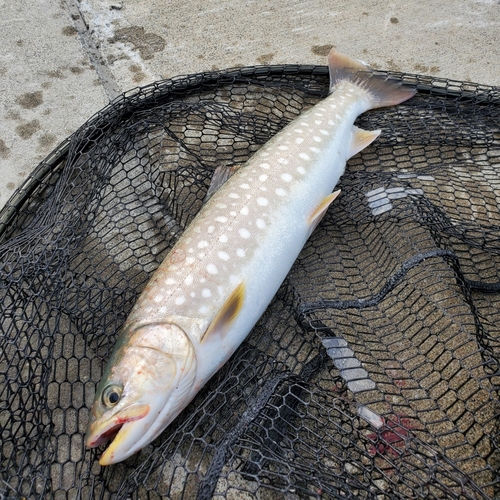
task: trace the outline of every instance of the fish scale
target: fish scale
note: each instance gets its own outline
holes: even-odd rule
[[[165,429],[218,369],[224,364],[246,337],[271,301],[306,241],[338,193],[332,192],[344,170],[347,159],[378,138],[380,131],[366,132],[354,126],[354,121],[359,114],[371,108],[399,103],[411,97],[415,92],[378,78],[364,65],[332,50],[329,57],[331,92],[329,96],[295,120],[266,144],[208,200],[147,284],[125,323],[96,392],[86,439],[88,446],[94,447],[112,439],[100,460],[102,466],[119,462],[147,445]]]

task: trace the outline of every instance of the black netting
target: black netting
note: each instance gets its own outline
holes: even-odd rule
[[[99,467],[98,451],[85,449],[83,439],[96,386],[121,324],[149,277],[200,208],[216,166],[243,164],[261,145],[304,110],[326,95],[328,84],[326,67],[283,66],[251,68],[179,78],[150,86],[119,99],[92,119],[43,162],[0,214],[0,425],[1,435],[0,498],[242,499],[307,498],[493,498],[500,493],[498,420],[500,292],[500,94],[496,88],[409,75],[394,75],[419,88],[417,96],[401,105],[364,114],[356,123],[364,129],[383,129],[380,139],[351,160],[341,181],[342,193],[311,237],[269,308],[239,350],[162,436],[132,458],[116,466]]]

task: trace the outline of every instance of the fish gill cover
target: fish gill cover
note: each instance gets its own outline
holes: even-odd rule
[[[327,94],[327,68],[310,66],[272,66],[199,74],[160,82],[119,98],[90,120],[40,165],[0,214],[0,498],[81,499],[161,499],[437,498],[484,499],[500,495],[499,393],[500,320],[500,89],[415,75],[391,74],[418,89],[416,97],[398,106],[367,112],[355,122],[361,129],[382,129],[381,138],[350,160],[340,184],[342,193],[310,238],[272,303],[242,346],[168,429],[148,447],[119,465],[101,468],[97,458],[101,451],[85,449],[84,436],[95,389],[121,325],[150,276],[201,207],[216,167],[242,164],[284,126]]]

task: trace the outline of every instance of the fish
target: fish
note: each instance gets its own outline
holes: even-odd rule
[[[156,439],[173,421],[207,382],[227,361],[248,335],[271,301],[309,237],[339,193],[334,189],[345,169],[347,160],[373,142],[382,131],[365,131],[354,125],[355,118],[369,109],[399,104],[415,95],[415,90],[374,72],[365,64],[332,49],[328,56],[330,92],[322,101],[303,113],[273,137],[211,195],[148,282],[124,323],[97,388],[90,414],[86,440],[87,447],[94,448],[110,441],[98,462],[104,466],[123,461]]]

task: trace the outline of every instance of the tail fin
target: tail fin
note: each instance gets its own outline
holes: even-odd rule
[[[408,88],[402,87],[401,82],[386,79],[382,76],[377,75],[366,65],[356,60],[350,58],[332,49],[329,54],[328,60],[330,77],[330,91],[337,85],[342,82],[348,82],[362,88],[367,92],[370,105],[369,108],[375,108],[394,105],[398,104],[410,98],[415,94],[416,90]]]

